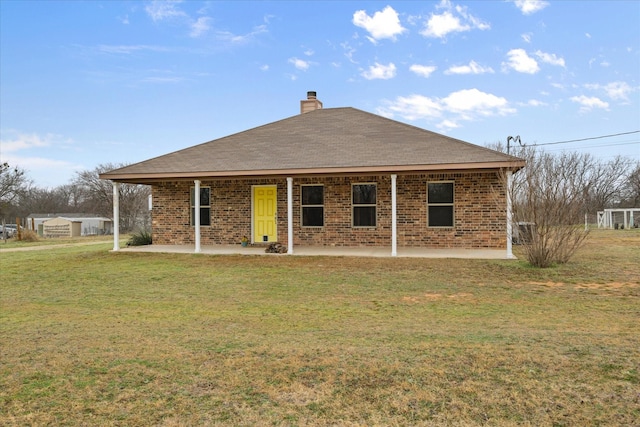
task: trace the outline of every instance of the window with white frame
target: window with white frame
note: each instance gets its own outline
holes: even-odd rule
[[[427,185],[428,227],[453,227],[454,223],[454,182],[429,182]]]
[[[200,226],[211,226],[211,212],[210,191],[210,187],[200,187]],[[190,193],[190,222],[191,226],[195,226],[195,188],[192,187]]]
[[[376,227],[376,196],[377,188],[376,184],[370,183],[365,184],[352,184],[352,223],[353,227]]]
[[[324,227],[324,189],[323,185],[303,185],[301,188],[301,215],[302,227]]]

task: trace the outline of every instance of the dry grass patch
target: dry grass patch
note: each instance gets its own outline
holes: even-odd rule
[[[328,425],[634,425],[640,423],[640,341],[637,324],[640,313],[640,234],[632,230],[593,233],[583,251],[569,264],[540,271],[521,261],[272,257],[108,253],[108,245],[1,254],[2,284],[0,302],[0,425]]]

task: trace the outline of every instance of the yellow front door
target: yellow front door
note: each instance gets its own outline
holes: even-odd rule
[[[253,239],[254,243],[267,242],[277,242],[277,236],[276,218],[277,214],[277,186],[257,186],[253,188],[253,230],[254,234]]]

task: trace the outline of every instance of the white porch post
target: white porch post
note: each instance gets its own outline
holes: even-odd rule
[[[512,171],[507,171],[506,208],[507,234],[506,239],[507,237],[507,250],[506,257],[509,259],[513,259],[514,257],[512,250],[512,236],[513,232],[512,227],[512,188]]]
[[[113,230],[114,242],[113,251],[119,251],[120,248],[119,243],[119,192],[120,184],[116,182],[112,182],[113,188]]]
[[[194,196],[194,200],[195,210],[194,214],[195,236],[195,253],[201,253],[200,230],[200,188],[201,180],[194,180],[195,185]]]
[[[293,254],[293,194],[292,196],[293,188],[293,177],[287,177],[287,233],[288,237],[287,248],[287,254]]]
[[[391,178],[391,191],[392,227],[392,247],[391,256],[397,256],[397,193],[396,189],[397,179],[397,175],[392,173]]]
[[[625,229],[629,229],[629,218],[631,213],[625,210],[623,214],[624,216],[624,227]]]

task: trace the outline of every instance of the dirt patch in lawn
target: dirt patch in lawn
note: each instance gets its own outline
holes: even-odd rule
[[[575,289],[584,289],[607,290],[619,290],[631,288],[638,288],[640,285],[636,283],[629,283],[612,282],[608,283],[603,284],[599,283],[594,283],[580,284],[575,286]]]
[[[608,283],[591,283],[579,284],[573,285],[574,289],[606,290],[620,290],[632,288],[636,288],[640,287],[640,284],[636,283],[622,282],[610,282]],[[558,288],[566,286],[572,286],[562,282],[555,282],[549,281],[547,282],[529,282],[530,285],[536,285],[543,286],[551,288]]]
[[[458,293],[447,295],[439,293],[427,293],[422,295],[416,296],[404,296],[402,299],[403,302],[410,303],[423,303],[436,301],[441,300],[446,300],[467,299],[473,297],[473,293],[466,293]]]

